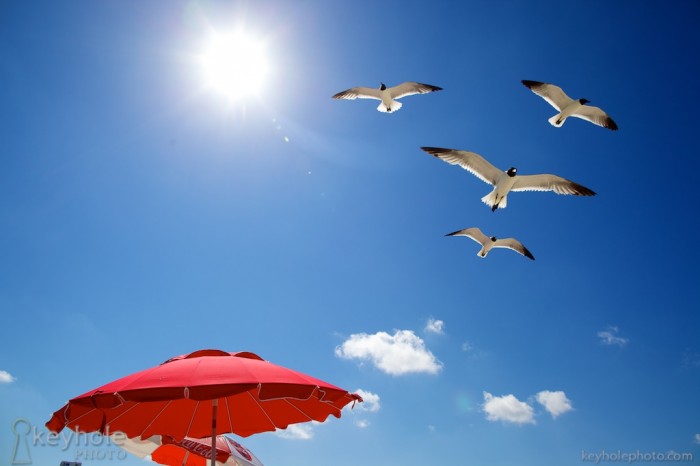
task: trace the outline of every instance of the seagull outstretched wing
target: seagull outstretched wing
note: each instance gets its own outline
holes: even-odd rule
[[[497,239],[492,247],[497,248],[506,248],[511,249],[532,260],[535,259],[531,252],[520,242],[513,238],[506,238],[504,239]]]
[[[522,80],[522,83],[534,93],[541,97],[556,109],[561,112],[566,107],[572,103],[573,101],[561,88],[555,85],[536,81],[526,80]]]
[[[332,96],[333,99],[342,99],[353,100],[358,98],[365,99],[372,99],[381,100],[380,90],[366,87],[355,87],[342,91]]]
[[[588,196],[592,196],[597,193],[579,184],[558,176],[550,174],[540,174],[538,175],[527,175],[517,176],[513,185],[510,191],[553,191],[558,194]]]
[[[495,186],[499,178],[504,172],[494,166],[477,153],[453,149],[430,147],[421,147],[422,150],[452,165],[458,165],[465,169],[483,181]]]
[[[571,116],[583,119],[600,126],[613,130],[613,131],[618,130],[617,124],[600,108],[593,106],[584,105],[571,115]]]
[[[389,89],[391,97],[394,99],[398,99],[407,96],[418,94],[424,94],[441,90],[443,88],[431,85],[415,82],[405,82]]]
[[[460,230],[450,233],[444,236],[464,236],[469,238],[475,241],[483,246],[488,241],[491,239],[485,235],[478,227],[473,227]]]

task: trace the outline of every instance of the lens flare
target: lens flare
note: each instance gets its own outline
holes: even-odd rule
[[[265,82],[269,69],[265,45],[262,41],[241,30],[226,34],[212,34],[208,44],[201,57],[201,62],[205,80],[207,87],[227,97],[232,100],[236,100],[251,96],[259,96]]]

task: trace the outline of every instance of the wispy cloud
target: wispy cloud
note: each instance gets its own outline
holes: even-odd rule
[[[696,434],[695,434],[694,438],[694,442],[700,444],[700,433]]]
[[[351,335],[349,339],[335,349],[336,356],[340,358],[366,360],[371,362],[380,370],[391,375],[403,375],[413,373],[421,373],[436,374],[441,370],[442,364],[426,347],[424,341],[411,330],[398,330],[392,335],[382,331],[372,334],[361,333]]]
[[[552,391],[547,390],[541,391],[536,395],[537,402],[541,404],[552,416],[554,418],[569,411],[573,410],[572,404],[563,391]]]
[[[364,419],[357,419],[359,420],[355,421],[355,425],[359,428],[367,428],[370,424],[370,422],[368,420]]]
[[[525,402],[519,400],[512,394],[501,396],[494,396],[490,393],[485,391],[483,393],[484,399],[483,410],[486,414],[487,420],[494,421],[500,421],[517,424],[535,424],[533,407]]]
[[[284,429],[279,429],[275,431],[276,435],[282,438],[294,440],[309,440],[313,438],[312,424],[293,424]]]
[[[488,353],[484,350],[477,347],[469,341],[464,341],[461,345],[461,351],[470,359],[480,359],[488,357]]]
[[[13,382],[17,379],[8,372],[3,370],[0,370],[0,384],[8,384]]]
[[[604,330],[602,330],[597,333],[597,335],[600,339],[601,344],[610,346],[615,345],[622,347],[626,345],[629,340],[625,338],[618,336],[619,329],[615,326],[609,326]]]
[[[379,395],[371,392],[360,389],[356,389],[355,393],[361,396],[364,401],[355,405],[355,409],[359,411],[377,412],[380,408],[380,399]]]
[[[685,368],[700,368],[700,353],[686,349],[683,355],[683,359],[682,363]]]
[[[380,399],[379,395],[362,389],[358,389],[354,392],[363,398],[363,402],[355,404],[353,408],[351,409],[352,404],[345,405],[344,409],[350,411],[352,415],[361,416],[367,413],[375,413],[379,411],[381,406],[380,403]],[[365,418],[357,418],[353,423],[359,428],[368,428],[371,422]]]
[[[440,335],[444,334],[444,321],[436,319],[431,317],[428,321],[426,325],[424,330],[428,333],[432,333]]]

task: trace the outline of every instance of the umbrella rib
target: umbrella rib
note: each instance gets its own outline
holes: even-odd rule
[[[172,400],[169,400],[158,413],[154,416],[153,417],[150,423],[142,430],[141,431],[140,435],[150,427],[167,408],[172,402]]]
[[[132,406],[128,407],[125,411],[121,413],[117,416],[110,420],[109,423],[110,424],[126,414],[137,406],[137,404],[133,404]]]
[[[285,397],[274,398],[283,401],[287,404],[306,417],[308,421],[313,421],[316,420],[307,413],[301,409],[290,402],[289,398]],[[277,424],[273,421],[262,406],[261,401],[256,398],[249,392],[247,393],[255,402],[268,419],[272,425],[278,428]],[[339,412],[342,411],[330,403],[328,403],[318,400],[321,402],[327,404]],[[299,421],[292,423],[295,424],[300,423],[306,421]]]
[[[299,412],[308,418],[310,422],[311,421],[314,420],[313,418],[309,416],[306,412],[303,411],[299,408],[293,404],[287,399],[283,399],[284,402],[291,406]]]
[[[89,415],[96,411],[102,412],[100,409],[96,408],[92,408],[92,410],[81,415],[74,419],[69,419],[64,411],[63,415],[64,419],[64,424],[67,426],[70,422],[70,424],[77,425],[77,422],[84,417]]]
[[[223,398],[224,401],[226,406],[226,413],[228,418],[229,426],[232,433],[234,428],[233,423],[231,418],[231,414],[230,407],[228,402],[228,398]]]
[[[187,427],[185,435],[189,437],[190,430],[198,409],[199,407],[200,401],[196,401],[196,404],[191,416],[190,421]]]
[[[276,425],[267,413],[265,409],[263,409],[262,405],[261,407],[260,400],[256,398],[253,394],[249,391],[245,393],[255,402],[262,413],[266,416],[269,421],[275,428],[276,430],[277,426]]]
[[[286,398],[283,400],[293,407],[298,411],[306,416],[311,420],[316,420],[312,418],[307,414],[307,413],[303,411],[298,407],[293,404],[287,399]],[[334,409],[339,413],[343,410],[339,408],[333,404],[319,399],[319,402],[324,404]]]

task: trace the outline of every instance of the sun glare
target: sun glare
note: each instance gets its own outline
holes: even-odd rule
[[[216,34],[212,36],[201,58],[206,84],[209,88],[222,94],[232,100],[236,100],[250,96],[258,96],[263,87],[268,70],[266,52],[263,42],[243,32],[237,32],[228,34]]]

